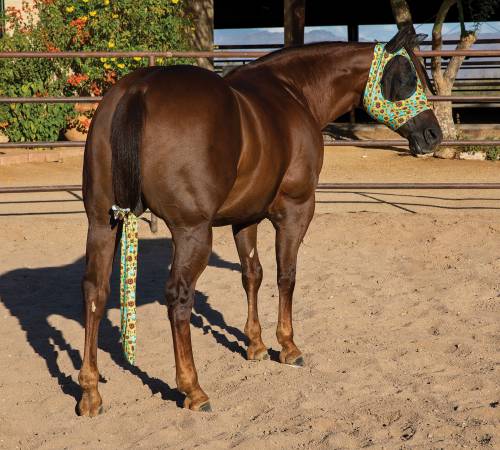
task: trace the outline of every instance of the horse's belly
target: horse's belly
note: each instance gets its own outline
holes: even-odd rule
[[[268,160],[267,164],[263,164],[253,170],[249,173],[239,175],[236,180],[230,192],[215,216],[214,221],[214,226],[252,222],[264,218],[267,214],[269,206],[275,198],[283,173],[283,168],[278,164]]]
[[[215,226],[244,223],[260,220],[266,216],[268,208],[275,196],[275,190],[261,189],[241,190],[237,189],[232,191],[217,213],[213,222]]]

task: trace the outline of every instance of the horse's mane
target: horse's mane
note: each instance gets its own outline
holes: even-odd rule
[[[321,50],[327,47],[342,47],[356,45],[370,45],[370,43],[349,42],[341,41],[327,41],[323,42],[318,42],[295,46],[286,47],[269,53],[255,60],[243,65],[236,67],[226,74],[226,76],[232,75],[239,72],[270,64],[278,63],[285,59],[296,56],[301,56],[306,52],[308,53],[317,50]]]

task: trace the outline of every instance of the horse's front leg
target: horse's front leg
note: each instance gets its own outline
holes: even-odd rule
[[[79,375],[79,382],[82,388],[82,396],[78,406],[78,414],[93,417],[101,412],[102,399],[98,391],[99,372],[97,366],[97,350],[98,330],[100,321],[103,316],[110,288],[109,280],[112,269],[112,264],[117,242],[117,227],[112,228],[109,223],[109,217],[104,216],[104,220],[99,222],[90,218],[87,240],[86,255],[86,269],[82,284],[84,300],[85,342],[83,362]]]
[[[282,195],[277,200],[272,210],[271,219],[276,230],[277,281],[279,292],[279,304],[278,321],[276,333],[278,341],[282,347],[280,354],[280,362],[292,365],[303,366],[304,362],[301,352],[295,344],[293,338],[292,313],[292,300],[296,276],[296,269],[298,249],[313,216],[315,203],[314,194],[302,202]]]
[[[192,410],[211,411],[208,397],[200,387],[193,357],[190,332],[190,323],[191,311],[194,304],[195,286],[197,280],[207,265],[212,247],[212,232],[210,224],[204,224],[193,227],[182,227],[171,229],[174,245],[174,253],[172,266],[169,279],[166,286],[166,298],[173,339],[176,368],[176,381],[179,390],[187,395],[183,406]]]

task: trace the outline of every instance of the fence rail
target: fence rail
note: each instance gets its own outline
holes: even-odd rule
[[[408,140],[398,140],[394,139],[388,140],[382,140],[362,139],[358,140],[350,139],[340,139],[342,140],[328,141],[323,142],[325,147],[343,147],[347,146],[380,148],[378,147],[408,147]],[[35,141],[37,142],[0,143],[0,148],[55,148],[72,147],[80,148],[85,146],[85,141]],[[488,140],[443,140],[440,145],[445,146],[500,146],[500,140]]]
[[[6,97],[0,96],[0,103],[12,104],[17,103],[29,103],[33,104],[50,103],[95,103],[102,100],[102,96],[90,97],[80,97],[76,96],[70,97],[56,97],[52,96],[42,97]],[[474,103],[500,102],[500,96],[490,96],[486,95],[482,96],[434,96],[432,95],[427,98],[431,101],[439,101],[437,102],[451,101],[455,103],[465,103],[476,102]]]
[[[256,58],[271,53],[268,51],[129,51],[61,51],[57,52],[0,52],[0,58],[84,58],[107,57],[132,57],[155,58],[239,58],[243,57],[252,58]],[[436,50],[414,51],[415,55],[421,57],[430,57],[439,56],[450,57],[455,56],[478,57],[500,57],[500,49],[470,49],[466,50]]]
[[[404,189],[419,190],[465,190],[469,189],[488,190],[500,190],[500,183],[319,183],[316,191],[341,190],[345,191],[375,189],[394,190]],[[37,192],[63,192],[82,191],[82,185],[52,185],[50,186],[22,186],[0,187],[0,194],[34,193]]]

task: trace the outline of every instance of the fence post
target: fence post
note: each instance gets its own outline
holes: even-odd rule
[[[152,212],[151,211],[150,221],[149,226],[150,224],[150,229],[152,233],[157,233],[158,229],[158,217]],[[151,67],[155,65],[155,58],[153,55],[149,55],[149,66]]]

